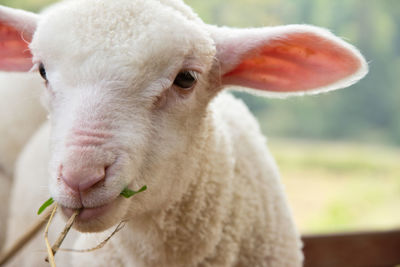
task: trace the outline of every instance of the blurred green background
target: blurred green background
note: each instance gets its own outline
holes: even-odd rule
[[[260,98],[243,93],[234,93],[244,99],[258,118],[264,133],[269,137],[271,149],[278,161],[298,225],[303,232],[318,232],[350,230],[382,229],[400,227],[400,129],[400,1],[395,0],[203,0],[185,0],[207,23],[239,27],[249,27],[270,26],[282,24],[312,24],[330,29],[332,32],[358,47],[369,62],[370,71],[367,77],[352,87],[327,94],[281,100]],[[0,4],[37,11],[54,0],[0,0]]]

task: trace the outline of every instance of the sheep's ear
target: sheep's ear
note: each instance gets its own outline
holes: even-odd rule
[[[5,71],[27,71],[31,69],[32,65],[32,56],[28,47],[29,43],[32,39],[38,20],[38,15],[25,11],[0,6],[0,70]]]
[[[217,51],[216,57],[219,62],[222,85],[236,85],[255,89],[259,92],[269,93],[273,95],[282,96],[294,94],[315,93],[342,88],[350,85],[363,77],[368,71],[367,65],[362,55],[352,46],[332,34],[328,31],[317,27],[304,25],[290,25],[284,26],[250,29],[211,28],[212,35],[216,43]]]

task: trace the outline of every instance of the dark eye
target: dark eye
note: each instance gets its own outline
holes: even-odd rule
[[[181,88],[185,89],[189,89],[193,87],[197,81],[196,73],[192,71],[181,71],[176,77],[174,81],[174,85],[178,86]]]
[[[46,71],[43,64],[44,63],[40,63],[39,68],[39,72],[42,78],[47,81]]]

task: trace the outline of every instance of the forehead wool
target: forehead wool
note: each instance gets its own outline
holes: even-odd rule
[[[138,69],[149,68],[164,68],[170,63],[175,63],[185,57],[202,58],[209,64],[215,50],[213,42],[208,33],[203,28],[203,23],[191,9],[184,5],[182,1],[168,0],[159,1],[153,0],[70,0],[59,4],[44,13],[32,42],[31,47],[34,55],[42,61],[48,60],[48,64],[57,63],[58,67],[60,63],[69,68],[84,67],[86,63],[91,68],[103,69],[108,65]]]

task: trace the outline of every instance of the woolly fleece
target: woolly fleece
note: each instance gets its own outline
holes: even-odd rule
[[[60,252],[55,259],[60,266],[170,266],[175,267],[206,266],[302,266],[301,239],[296,231],[274,161],[267,149],[265,140],[256,121],[244,104],[222,90],[229,86],[247,86],[251,92],[281,96],[324,92],[351,85],[367,73],[367,63],[356,49],[327,31],[313,26],[296,25],[257,29],[238,29],[220,28],[204,24],[193,11],[180,0],[68,0],[50,7],[38,16],[0,8],[0,14],[7,14],[1,23],[16,31],[27,28],[34,32],[30,46],[34,69],[44,66],[46,70],[46,101],[50,117],[26,146],[18,161],[11,201],[7,242],[11,242],[30,221],[37,207],[48,197],[47,185],[51,195],[65,210],[84,207],[82,214],[107,204],[111,208],[95,218],[86,220],[79,217],[74,226],[78,231],[92,234],[72,234],[65,246],[76,248],[89,248],[97,244],[111,227],[121,220],[127,220],[126,226],[103,249],[87,254],[68,254]],[[39,236],[11,266],[42,265],[43,252],[32,252],[44,249]],[[192,88],[184,88],[174,81],[181,71],[191,71],[198,82]],[[118,196],[124,187],[139,188],[146,183],[148,190],[128,200]],[[11,59],[2,66],[24,69]],[[62,228],[62,219],[58,217],[51,234]],[[81,191],[83,184],[91,186]]]

